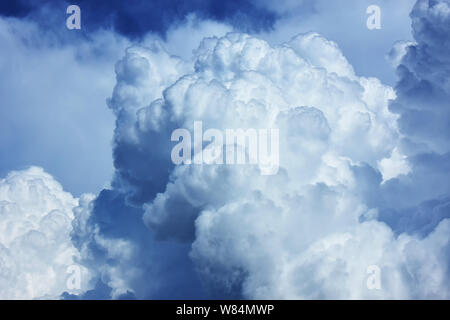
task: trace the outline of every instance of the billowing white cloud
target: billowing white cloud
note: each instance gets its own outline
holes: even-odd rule
[[[71,223],[74,216],[72,210],[78,204],[78,200],[63,190],[60,184],[50,175],[37,166],[21,171],[11,171],[5,179],[0,180],[0,299],[36,299],[40,298],[53,299],[59,298],[63,292],[78,293],[87,289],[87,271],[80,265],[76,265],[76,259],[79,255],[77,250],[72,244],[70,234],[72,227]],[[80,287],[76,288],[78,279],[74,279],[74,286],[70,285],[74,272],[79,272],[80,277],[79,281]]]
[[[449,206],[448,83],[448,50],[449,2],[444,0],[433,2],[419,0],[412,13],[415,41],[396,45],[390,56],[401,78],[394,90],[375,78],[360,77],[337,44],[314,32],[300,34],[278,46],[247,34],[233,33],[203,39],[190,60],[186,59],[193,46],[179,47],[179,38],[189,38],[193,41],[215,33],[223,34],[229,29],[217,23],[188,20],[186,25],[169,30],[166,44],[146,38],[141,45],[131,47],[116,65],[116,85],[108,104],[116,117],[114,136],[114,158],[115,174],[109,190],[104,190],[96,197],[85,195],[78,199],[65,192],[53,178],[37,168],[11,173],[0,184],[0,296],[8,298],[56,298],[67,290],[67,267],[80,262],[84,266],[81,298],[228,298],[449,298]],[[177,128],[193,129],[194,121],[202,121],[204,129],[276,128],[280,130],[280,166],[277,175],[263,176],[255,165],[174,165],[171,161],[171,132]],[[92,48],[86,43],[77,54],[57,51],[41,52],[34,64],[48,53],[62,61],[91,59]],[[375,289],[368,284],[374,266],[380,273],[380,286]],[[6,48],[25,46],[3,32],[0,36],[8,40]],[[97,39],[111,44],[110,33],[99,33]],[[6,71],[12,71],[2,59],[0,63]],[[171,55],[165,48],[172,50],[184,59]],[[290,8],[297,8],[296,4],[286,1]]]
[[[114,151],[116,171],[112,189],[101,194],[91,209],[84,229],[95,229],[95,236],[81,237],[77,247],[86,249],[82,253],[85,264],[98,271],[98,277],[111,288],[113,298],[131,292],[138,298],[168,296],[167,288],[158,287],[154,282],[163,278],[168,287],[185,288],[186,281],[177,283],[170,277],[186,271],[200,289],[184,295],[196,298],[204,284],[208,296],[219,297],[273,298],[448,298],[448,220],[441,214],[425,233],[417,233],[417,225],[400,232],[390,224],[378,220],[381,210],[399,203],[389,199],[389,183],[404,177],[414,177],[411,172],[415,170],[401,145],[405,134],[397,126],[398,115],[389,110],[390,101],[397,99],[394,90],[374,78],[358,77],[336,44],[315,33],[302,34],[279,46],[271,46],[265,41],[244,34],[230,33],[225,36],[203,39],[190,62],[173,57],[160,45],[130,48],[116,66],[117,83],[109,103],[117,116]],[[278,128],[280,132],[280,168],[277,175],[263,177],[256,166],[198,165],[174,166],[170,159],[171,133],[176,128],[192,129],[195,120],[202,120],[204,128]],[[369,266],[379,267],[381,288],[373,291],[367,285]],[[164,272],[167,261],[174,261],[175,255],[181,260]],[[149,229],[146,233],[141,229],[143,222],[135,217],[143,213],[143,221]],[[201,279],[197,281],[189,270],[195,270]],[[170,253],[160,249],[173,246]],[[189,256],[193,265],[182,259]]]

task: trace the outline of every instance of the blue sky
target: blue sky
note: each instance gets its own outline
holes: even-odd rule
[[[450,298],[448,265],[450,216],[449,141],[450,4],[448,0],[373,0],[191,1],[35,1],[3,1],[0,6],[0,146],[3,151],[0,160],[0,211],[8,236],[0,237],[0,253],[8,258],[16,247],[14,272],[3,281],[12,287],[0,297],[129,298],[407,298]],[[251,167],[174,165],[170,160],[170,133],[177,128],[188,128],[199,119],[209,128],[280,127],[280,169],[275,176],[261,177]],[[81,8],[81,30],[66,29],[66,7],[73,3]],[[82,271],[81,289],[66,288],[66,265],[78,265]],[[31,252],[36,270],[26,284],[17,280],[23,270],[23,252]],[[49,268],[61,276],[46,287],[29,285],[46,282],[42,250],[52,252]],[[382,288],[372,291],[366,286],[367,268],[373,264],[380,268]],[[381,11],[381,29],[367,29],[367,6],[378,5]],[[38,251],[31,243],[43,245]]]

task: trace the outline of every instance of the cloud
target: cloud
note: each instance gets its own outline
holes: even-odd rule
[[[20,0],[13,3],[0,4],[0,15],[11,17],[27,17],[42,25],[49,26],[48,19],[49,12],[54,19],[53,25],[64,26],[66,17],[65,10],[69,4],[75,4],[81,7],[83,23],[83,31],[93,32],[102,29],[112,30],[127,37],[135,39],[140,38],[151,32],[164,36],[170,27],[183,23],[188,16],[193,14],[204,20],[211,20],[227,24],[246,32],[270,30],[279,16],[274,10],[260,5],[258,1],[248,0],[232,0],[221,2],[211,0],[207,1],[195,1],[182,2],[175,0],[160,0],[156,1],[134,0],[125,3],[117,0],[103,1],[90,1],[80,0],[68,2],[64,1],[46,0],[37,2],[26,0]]]
[[[396,87],[398,98],[390,107],[392,111],[400,115],[399,124],[402,131],[407,135],[405,143],[415,144],[415,149],[443,154],[450,151],[449,137],[450,133],[449,124],[450,115],[448,99],[450,94],[450,80],[448,80],[450,59],[446,53],[450,51],[447,41],[450,22],[450,3],[446,1],[431,2],[425,1],[418,1],[411,14],[413,30],[417,44],[408,46],[407,51],[397,69],[400,79]]]
[[[223,36],[227,33],[233,31],[233,27],[224,23],[220,23],[213,20],[202,19],[193,14],[187,16],[184,23],[173,25],[168,29],[165,39],[164,44],[169,53],[179,56],[186,60],[190,60],[194,51],[203,38],[217,36]],[[152,41],[152,34],[148,34],[145,38],[144,42]]]
[[[38,298],[57,299],[63,291],[81,292],[70,290],[67,285],[69,267],[76,264],[76,259],[79,255],[77,250],[72,244],[70,234],[72,228],[71,223],[74,216],[72,210],[78,204],[78,200],[69,193],[65,192],[57,181],[42,169],[37,167],[32,167],[22,171],[11,171],[0,183],[0,299],[34,299]],[[78,266],[82,272],[81,285],[79,289],[83,291],[87,289],[88,275],[86,270]]]
[[[76,210],[81,213],[75,218],[72,237],[75,247],[79,249],[82,258],[81,262],[92,272],[95,287],[78,297],[85,299],[105,299],[109,298],[124,299],[137,298],[174,299],[184,299],[188,297],[206,298],[204,291],[197,286],[199,279],[193,271],[192,264],[187,254],[190,248],[187,244],[168,242],[161,242],[154,239],[143,223],[141,210],[127,204],[123,195],[116,191],[105,190],[93,201],[87,201],[81,204]]]
[[[199,262],[201,274],[212,283],[211,287],[223,290],[240,290],[245,298],[257,299],[407,299],[448,297],[447,254],[449,220],[444,220],[427,238],[420,240],[403,234],[396,238],[389,227],[376,221],[358,223],[351,219],[342,217],[363,210],[334,190],[317,188],[290,201],[290,208],[283,208],[267,199],[256,198],[232,204],[215,211],[204,212],[196,222],[197,235],[192,254],[194,260]],[[370,265],[377,265],[381,271],[381,290],[369,290],[366,284],[368,277],[367,270]],[[327,205],[318,205],[321,200]]]
[[[314,32],[300,34],[279,45],[243,33],[226,33],[228,27],[213,21],[196,23],[207,11],[216,20],[228,22],[238,14],[232,1],[222,12],[228,12],[226,19],[214,16],[214,10],[197,12],[182,27],[162,24],[161,30],[168,30],[165,44],[148,35],[140,44],[130,47],[116,65],[116,84],[108,104],[116,119],[113,150],[115,172],[110,188],[101,191],[97,197],[85,195],[78,200],[62,192],[61,188],[50,176],[35,168],[8,176],[4,183],[7,192],[17,179],[27,186],[4,198],[19,208],[16,212],[39,209],[33,218],[1,223],[14,231],[13,238],[2,234],[1,281],[11,281],[21,287],[7,292],[7,296],[82,298],[172,298],[324,298],[328,299],[365,298],[374,299],[449,298],[449,209],[448,78],[448,55],[449,3],[445,0],[432,2],[419,0],[411,13],[415,41],[396,46],[391,56],[399,76],[398,84],[393,89],[376,78],[361,77],[337,44]],[[263,176],[253,165],[174,165],[171,161],[171,133],[178,128],[192,129],[195,120],[202,120],[204,128],[278,128],[280,132],[280,167],[277,175]],[[22,256],[9,249],[15,242],[28,251],[56,236],[65,239],[44,248],[52,248],[50,260],[41,261],[42,255],[35,256],[35,268],[28,278],[53,284],[50,291],[40,287],[31,295],[28,282],[18,279]],[[89,271],[81,293],[70,294],[57,276],[74,260]],[[118,31],[131,36],[138,36],[158,19],[141,24],[139,19],[122,30],[120,25],[136,15],[132,8],[110,21]],[[367,285],[368,268],[374,265],[380,269],[381,289],[371,291]],[[205,36],[190,58],[191,44],[181,49],[176,40],[189,34],[194,41]],[[55,201],[67,218],[53,214]],[[96,39],[111,36],[110,32],[99,32]],[[96,55],[80,55],[89,62]],[[182,58],[172,55],[166,48],[177,52]],[[287,5],[296,10],[297,5],[287,1]],[[314,13],[317,8],[305,6]]]
[[[406,155],[411,171],[407,176],[400,176],[385,183],[382,189],[384,209],[381,213],[382,219],[399,231],[414,232],[423,236],[431,232],[442,219],[450,217],[448,206],[448,198],[450,191],[449,163],[450,153],[449,135],[450,103],[449,65],[450,61],[447,54],[450,50],[447,39],[450,26],[450,2],[445,0],[439,1],[420,1],[416,3],[411,13],[415,42],[407,46],[397,69],[399,80],[396,86],[397,98],[390,104],[389,109],[399,116],[398,125],[402,136],[399,150]]]
[[[411,228],[400,228],[385,216],[388,209],[402,209],[399,198],[409,196],[406,192],[396,196],[390,186],[403,179],[427,178],[428,163],[421,169],[410,164],[416,161],[402,146],[407,134],[398,124],[399,114],[392,112],[391,101],[398,99],[393,89],[374,78],[359,77],[336,44],[315,33],[301,34],[278,46],[272,46],[264,40],[238,33],[230,33],[222,37],[204,38],[190,62],[172,56],[158,43],[130,48],[116,66],[117,83],[109,103],[117,118],[114,143],[115,175],[111,190],[104,190],[90,208],[82,230],[74,231],[74,241],[82,253],[85,265],[98,272],[97,278],[111,289],[112,298],[132,293],[136,298],[147,298],[176,297],[262,298],[448,298],[448,221],[445,214],[438,215],[428,224],[424,233],[417,233],[419,225],[415,217],[401,216],[411,222]],[[202,120],[204,128],[280,128],[280,170],[276,176],[261,176],[256,166],[192,165],[174,166],[170,160],[171,143],[170,134],[176,127],[192,129],[194,120]],[[381,270],[381,290],[369,290],[366,284],[367,268],[376,264]]]
[[[386,53],[390,51],[393,43],[399,40],[412,41],[411,26],[409,15],[416,0],[393,1],[385,0],[374,1],[370,0],[332,0],[297,1],[283,0],[282,2],[262,1],[268,8],[282,12],[281,17],[275,22],[273,30],[257,35],[274,45],[287,41],[296,34],[314,31],[339,44],[340,49],[350,62],[358,75],[369,77],[377,77],[385,83],[391,85],[395,84],[396,78],[391,65],[385,58]],[[381,13],[381,30],[369,30],[366,25],[369,15],[365,12],[370,5],[376,5],[380,7]]]

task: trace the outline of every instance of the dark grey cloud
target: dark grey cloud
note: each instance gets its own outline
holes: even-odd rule
[[[450,46],[449,38],[450,32],[450,0],[418,0],[411,13],[413,33],[416,43],[408,46],[397,70],[399,79],[395,87],[398,96],[390,105],[390,110],[399,116],[398,122],[400,130],[403,135],[402,150],[407,156],[412,169],[409,174],[386,182],[381,189],[382,202],[385,209],[381,212],[380,219],[390,224],[397,233],[406,232],[426,236],[442,220],[450,217],[449,197],[450,193]]]
[[[201,19],[208,19],[227,23],[244,32],[267,30],[272,28],[278,16],[276,12],[263,6],[258,5],[258,1],[250,0],[230,0],[226,1],[208,0],[192,0],[188,1],[176,0],[132,0],[128,1],[112,0],[91,1],[87,0],[77,0],[69,2],[80,6],[83,20],[83,31],[88,33],[101,28],[110,28],[123,35],[133,38],[137,38],[149,32],[154,32],[164,36],[169,27],[184,21],[187,15],[194,14]],[[67,16],[64,9],[70,4],[66,1],[50,0],[33,1],[29,0],[10,0],[0,2],[0,15],[16,17],[27,17],[45,25],[49,25],[49,15],[54,15],[56,19],[52,22],[56,25],[63,25]]]

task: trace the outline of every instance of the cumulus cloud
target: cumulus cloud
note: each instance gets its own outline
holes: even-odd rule
[[[401,86],[415,82],[400,80],[397,91],[376,79],[357,76],[337,45],[316,33],[301,34],[278,47],[246,34],[230,33],[225,36],[204,38],[190,62],[172,56],[159,44],[130,48],[116,66],[117,83],[109,103],[117,118],[114,151],[116,171],[111,190],[105,190],[91,204],[73,235],[75,244],[81,251],[85,265],[96,272],[98,281],[106,285],[112,297],[119,298],[129,294],[137,298],[183,297],[306,298],[448,298],[448,243],[447,197],[418,205],[423,201],[434,198],[438,191],[448,194],[442,173],[446,167],[439,154],[421,154],[421,150],[445,150],[443,142],[437,145],[426,128],[411,133],[399,106],[408,94]],[[194,165],[175,166],[170,162],[171,132],[177,128],[193,129],[194,120],[202,120],[204,128],[278,128],[280,132],[280,171],[274,176],[261,176],[256,166]],[[429,25],[446,23],[445,9],[418,8],[425,3],[420,0],[412,16],[435,14],[440,19],[430,18]],[[377,265],[381,271],[381,290],[369,290],[366,284],[368,266]],[[409,48],[399,67],[400,76],[408,60],[414,66],[421,66],[418,60],[413,61]],[[415,185],[434,183],[441,182],[437,190],[426,192]],[[426,79],[439,79],[444,87],[443,73],[431,70]],[[416,38],[418,48],[430,36],[427,32]],[[428,93],[442,104],[440,90]],[[439,172],[432,168],[433,160],[440,164]],[[410,202],[410,190],[417,198]],[[414,212],[409,216],[404,208]]]
[[[64,291],[79,292],[70,289],[87,290],[88,272],[80,266],[80,288],[68,288],[67,282],[71,272],[70,266],[76,266],[76,260],[79,255],[77,250],[72,244],[70,234],[72,228],[71,223],[74,216],[72,210],[78,203],[78,199],[63,190],[60,184],[50,175],[37,167],[32,167],[26,170],[10,172],[6,178],[0,180],[0,299],[36,299],[40,298],[57,299]]]
[[[314,32],[300,34],[278,46],[242,33],[231,33],[218,37],[208,35],[229,31],[225,26],[212,22],[193,27],[193,19],[185,27],[171,29],[165,45],[149,37],[139,46],[130,47],[116,65],[116,84],[108,105],[116,117],[113,152],[115,172],[110,189],[105,189],[96,197],[85,195],[78,200],[66,193],[52,177],[37,168],[12,173],[0,183],[0,252],[0,293],[7,298],[63,297],[68,298],[316,298],[449,298],[449,169],[448,58],[449,2],[419,0],[411,13],[415,41],[396,45],[390,56],[400,80],[393,89],[375,78],[360,77],[337,44]],[[196,120],[201,120],[205,129],[278,128],[280,133],[280,167],[276,175],[263,176],[255,165],[174,165],[171,161],[171,133],[178,128],[192,129]],[[79,262],[86,270],[81,294],[66,289],[67,266]],[[175,45],[187,33],[194,39],[206,36],[187,60],[191,47],[181,48]],[[370,266],[380,268],[380,289],[372,290],[366,285]],[[182,55],[184,59],[170,54],[166,47]]]

